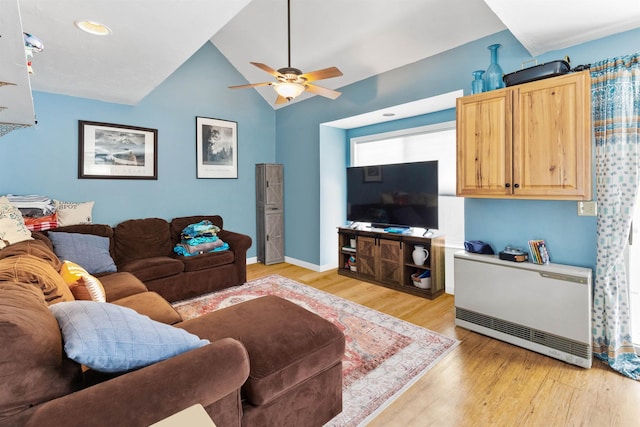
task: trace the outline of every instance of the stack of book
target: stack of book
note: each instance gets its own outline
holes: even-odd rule
[[[550,262],[549,254],[544,240],[529,240],[529,245],[531,253],[531,257],[533,262],[539,264],[546,264]]]

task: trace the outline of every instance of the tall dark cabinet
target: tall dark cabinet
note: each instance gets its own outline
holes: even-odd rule
[[[284,262],[284,238],[283,169],[283,164],[256,164],[256,198],[257,240],[257,259],[266,265]]]

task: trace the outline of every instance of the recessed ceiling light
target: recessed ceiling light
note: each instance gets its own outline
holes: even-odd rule
[[[391,117],[395,116],[395,113],[383,113],[382,115],[385,117]]]
[[[105,25],[95,21],[89,20],[83,20],[79,21],[75,21],[74,23],[76,27],[86,32],[94,35],[98,35],[102,36],[109,35],[111,32],[110,28]]]

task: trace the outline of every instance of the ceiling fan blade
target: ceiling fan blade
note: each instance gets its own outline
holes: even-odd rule
[[[303,74],[300,76],[308,81],[308,82],[325,79],[342,76],[344,74],[336,67],[331,67],[319,70],[318,70]]]
[[[282,74],[280,73],[276,70],[264,64],[255,62],[249,62],[253,65],[259,68],[275,77],[282,77]]]
[[[277,105],[282,104],[288,102],[287,98],[283,97],[279,95],[278,96],[275,103]]]
[[[319,95],[332,99],[337,99],[341,94],[341,92],[335,91],[330,89],[315,85],[311,84],[306,84],[305,86],[307,91]]]
[[[264,86],[269,86],[273,84],[272,82],[261,82],[263,83],[245,84],[243,85],[229,86],[230,89],[239,89],[255,87]]]

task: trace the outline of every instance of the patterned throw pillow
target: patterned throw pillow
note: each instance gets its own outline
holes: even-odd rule
[[[106,302],[106,296],[104,288],[101,282],[95,277],[91,275],[83,268],[77,264],[70,261],[64,260],[60,273],[63,279],[69,287],[76,300],[89,300],[99,302]]]
[[[0,197],[0,250],[11,244],[32,239],[31,232],[25,225],[23,217],[19,209],[9,202],[9,200],[5,197]]]
[[[72,202],[66,202],[54,200],[54,205],[55,205],[58,224],[59,227],[80,224],[92,224],[92,210],[94,203],[93,201],[80,203]]]
[[[53,305],[48,307],[58,321],[63,337],[65,352],[69,358],[99,372],[117,373],[137,369],[200,347],[209,344],[208,340],[201,339],[185,330],[155,321],[129,308],[108,303],[99,303],[91,301],[73,301]]]

